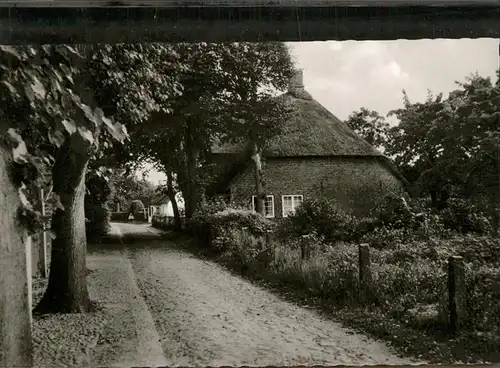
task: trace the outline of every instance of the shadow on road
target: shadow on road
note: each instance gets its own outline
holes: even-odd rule
[[[138,232],[114,233],[113,232],[107,235],[97,244],[88,244],[87,249],[89,251],[118,250],[122,250],[125,248],[138,248],[142,249],[164,247],[166,239],[163,239],[162,235],[146,231],[142,231]]]

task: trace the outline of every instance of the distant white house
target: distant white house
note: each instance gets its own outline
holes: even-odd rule
[[[172,203],[166,194],[162,194],[153,200],[150,205],[150,216],[149,221],[151,221],[153,215],[159,215],[173,217],[174,215]],[[176,193],[176,202],[178,207],[180,211],[184,211],[184,200],[181,193]]]

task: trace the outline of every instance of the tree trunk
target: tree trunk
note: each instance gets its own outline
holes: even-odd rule
[[[18,213],[21,203],[17,189],[9,176],[10,154],[0,146],[0,327],[0,367],[32,366],[33,351],[31,329],[31,312],[29,282],[28,264],[26,251],[27,241],[27,233],[19,220]]]
[[[86,280],[86,245],[84,199],[85,193],[85,174],[89,159],[88,154],[73,150],[72,139],[67,139],[63,146],[59,150],[52,171],[54,192],[59,195],[61,203],[65,209],[55,209],[52,220],[52,230],[56,236],[52,243],[51,262],[48,287],[42,299],[35,309],[35,313],[78,313],[92,311]]]
[[[171,171],[170,170],[167,174],[167,193],[170,200],[172,204],[172,208],[174,213],[174,229],[177,231],[181,230],[181,223],[180,214],[176,200],[176,193],[173,186],[173,175]]]
[[[256,201],[256,212],[265,217],[265,195],[263,187],[262,178],[262,167],[261,154],[258,148],[257,144],[253,144],[253,151],[251,157],[254,163],[254,173],[256,196],[257,200]]]
[[[197,166],[197,158],[198,154],[196,146],[194,140],[194,134],[192,125],[189,120],[186,133],[186,143],[187,165],[187,182],[185,202],[185,215],[187,219],[191,218],[196,210],[198,199],[197,197],[198,193],[196,180]]]

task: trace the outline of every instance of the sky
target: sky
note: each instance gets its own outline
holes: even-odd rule
[[[453,40],[441,39],[433,40],[420,40],[296,42],[287,43],[296,66],[303,70],[305,89],[320,103],[340,119],[345,121],[350,113],[362,107],[374,110],[385,116],[390,110],[402,107],[402,89],[406,90],[411,102],[421,102],[425,100],[428,90],[446,95],[457,87],[454,81],[464,81],[466,76],[476,72],[485,77],[490,76],[495,80],[495,72],[499,67],[499,39],[459,39]],[[151,171],[148,179],[156,184],[160,180],[166,179],[163,174]]]

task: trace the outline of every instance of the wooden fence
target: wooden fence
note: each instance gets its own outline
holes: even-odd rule
[[[448,260],[448,278],[447,287],[448,301],[447,310],[449,327],[451,332],[455,333],[459,331],[466,312],[466,295],[465,276],[464,259],[460,256],[451,256]],[[368,298],[372,289],[373,281],[372,276],[369,244],[359,244],[358,249],[358,261],[360,292],[360,300]],[[274,240],[274,236],[273,232],[269,231],[264,235],[254,235],[250,233],[248,228],[243,227],[240,234],[242,244],[248,244],[253,242],[255,244],[266,244],[270,245]],[[300,256],[302,260],[307,260],[310,256],[310,246],[308,246],[309,236],[303,235],[300,244]]]
[[[174,226],[175,222],[175,221],[174,217],[169,216],[153,215],[152,220],[152,226],[160,229],[164,229],[165,230],[170,229]],[[181,226],[184,230],[186,223],[185,218],[181,216]]]
[[[40,210],[43,222],[43,229],[36,233],[30,236],[28,240],[27,259],[29,263],[31,276],[48,278],[51,246],[51,239],[48,233],[50,226],[50,219],[52,212],[52,208],[46,203],[51,193],[50,189],[48,193],[44,193],[44,189],[40,189]]]

